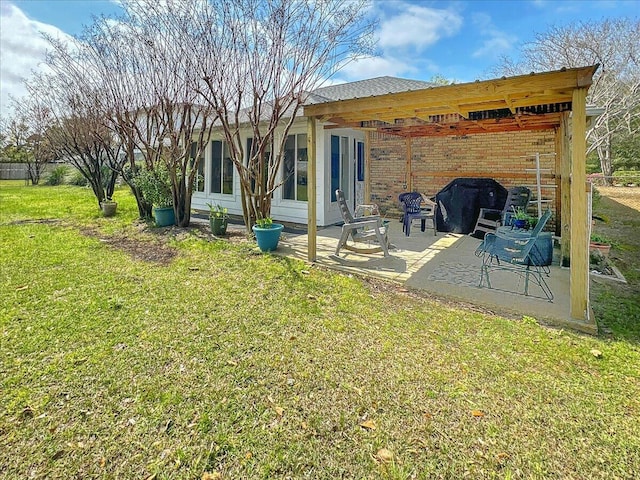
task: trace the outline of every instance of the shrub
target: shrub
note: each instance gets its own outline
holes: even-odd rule
[[[158,167],[153,171],[144,169],[137,173],[134,178],[135,185],[138,187],[147,201],[155,206],[160,208],[173,206],[173,198],[170,179],[167,170],[162,167]]]
[[[50,172],[46,178],[45,183],[46,185],[53,186],[64,184],[65,177],[68,171],[67,166],[63,165],[58,165]]]

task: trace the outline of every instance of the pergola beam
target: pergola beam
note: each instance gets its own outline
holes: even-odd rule
[[[350,121],[365,120],[380,116],[387,118],[407,118],[408,114],[412,116],[423,116],[428,111],[443,113],[469,112],[500,108],[514,109],[525,106],[571,102],[573,89],[589,85],[597,66],[590,66],[521,76],[453,85],[443,86],[364,98],[357,98],[304,106],[304,115],[309,116],[323,116],[342,117]]]

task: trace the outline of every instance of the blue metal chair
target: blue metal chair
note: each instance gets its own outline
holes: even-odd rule
[[[402,224],[403,222],[403,231],[406,236],[410,236],[410,232],[412,221],[416,219],[421,220],[421,231],[424,232],[426,227],[426,221],[431,220],[435,236],[437,232],[435,216],[437,203],[424,198],[422,194],[418,192],[406,192],[399,195],[399,200],[403,210]]]
[[[481,273],[479,287],[483,287],[485,281],[488,288],[492,288],[490,278],[490,270],[504,270],[514,272],[524,279],[524,295],[529,295],[529,280],[539,286],[549,302],[553,302],[553,294],[545,279],[549,276],[550,270],[543,255],[536,246],[536,242],[540,233],[551,216],[552,212],[548,209],[539,220],[535,228],[526,236],[514,236],[498,231],[486,234],[484,240],[476,250],[475,255],[482,258]]]

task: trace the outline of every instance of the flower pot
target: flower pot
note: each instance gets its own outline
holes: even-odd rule
[[[111,201],[104,201],[100,203],[101,209],[105,217],[111,217],[115,215],[116,213],[117,206],[117,202]]]
[[[589,249],[591,251],[597,251],[601,252],[603,256],[607,257],[609,254],[612,245],[596,242],[590,242]]]
[[[513,222],[514,227],[520,229],[525,229],[527,226],[527,220],[525,219],[514,219]]]
[[[228,220],[226,217],[210,217],[210,226],[211,230],[214,235],[225,235],[227,230]]]
[[[273,223],[270,228],[263,228],[255,225],[251,228],[256,236],[257,244],[261,251],[266,252],[272,251],[277,249],[278,244],[281,233],[284,227],[282,224]]]
[[[155,222],[158,227],[170,226],[175,224],[175,215],[173,207],[154,207],[153,211]]]

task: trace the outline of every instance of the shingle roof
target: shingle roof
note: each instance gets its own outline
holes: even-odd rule
[[[333,101],[367,97],[422,89],[437,86],[430,82],[400,78],[388,76],[383,76],[370,79],[324,87],[314,90],[308,98],[307,103],[321,103],[329,101]]]

